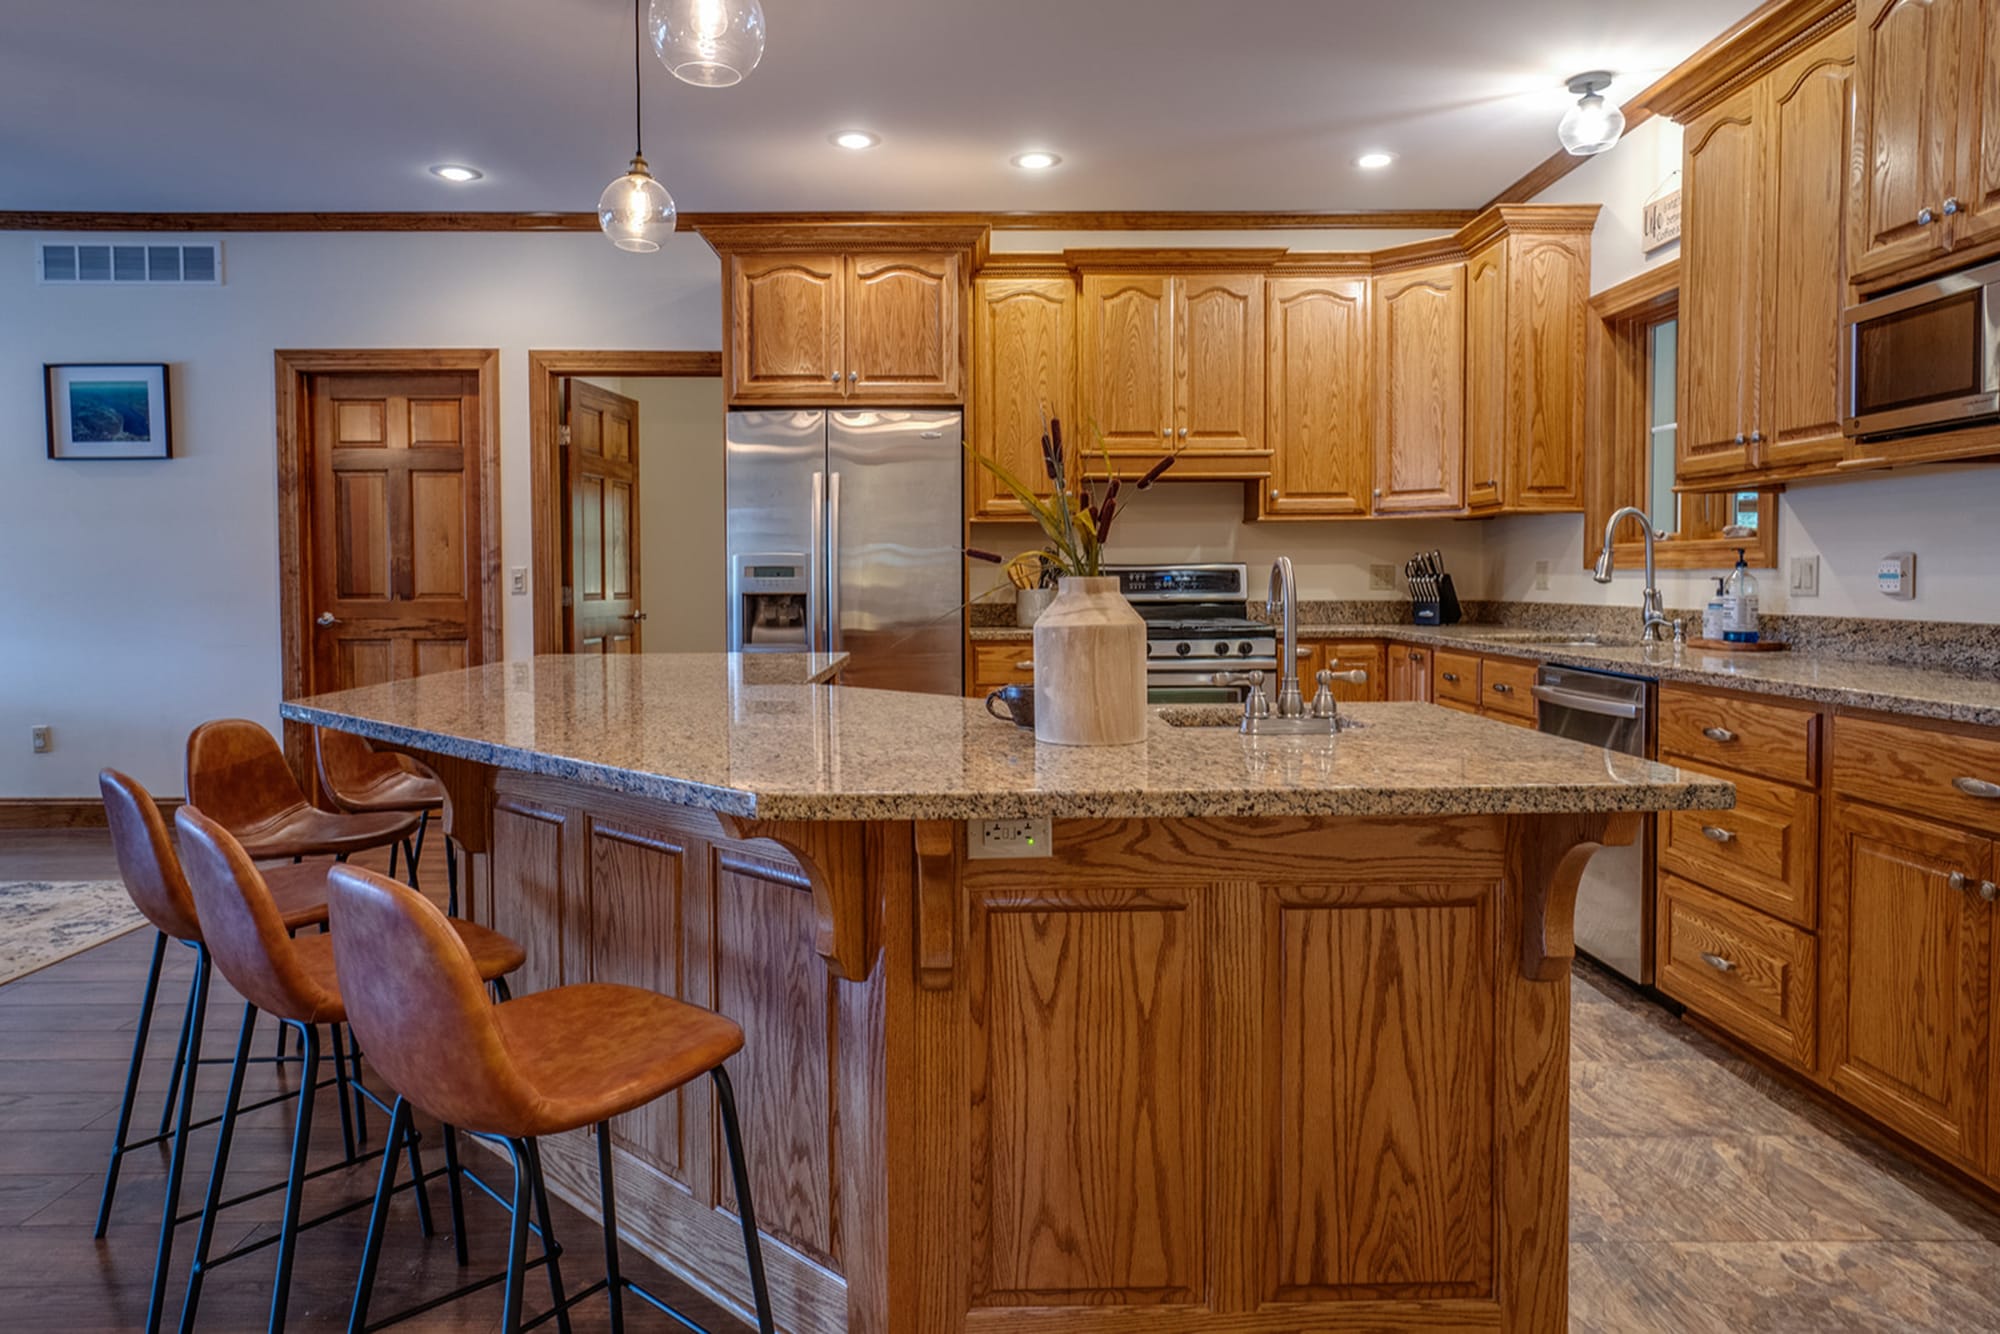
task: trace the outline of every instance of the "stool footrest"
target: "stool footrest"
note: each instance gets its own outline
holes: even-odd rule
[[[373,1321],[363,1326],[363,1334],[370,1334],[411,1319],[454,1301],[506,1281],[509,1272],[503,1270],[411,1307],[378,1321]],[[529,1271],[546,1266],[552,1258],[560,1259],[562,1252],[559,1245],[553,1252],[546,1252],[526,1262],[524,1269]]]

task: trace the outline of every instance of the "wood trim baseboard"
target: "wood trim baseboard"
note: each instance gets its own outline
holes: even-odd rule
[[[531,350],[528,355],[529,427],[531,511],[532,650],[537,654],[564,653],[561,601],[562,571],[562,481],[556,381],[569,375],[600,375],[698,378],[722,376],[722,352],[718,351],[576,350]]]
[[[106,811],[100,798],[0,798],[0,831],[106,828]],[[155,801],[170,825],[175,811],[185,802],[182,798],[155,797]]]

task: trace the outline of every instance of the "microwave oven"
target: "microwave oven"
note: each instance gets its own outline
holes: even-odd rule
[[[1994,261],[1848,307],[1843,320],[1849,357],[1849,392],[1845,428],[1850,436],[1874,438],[2000,422],[2000,263]]]

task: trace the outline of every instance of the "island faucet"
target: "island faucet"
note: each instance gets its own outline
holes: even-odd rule
[[[1644,540],[1644,573],[1645,585],[1642,596],[1642,643],[1658,643],[1671,624],[1664,615],[1657,584],[1655,556],[1655,530],[1649,516],[1636,506],[1625,506],[1611,515],[1606,527],[1602,549],[1593,569],[1593,579],[1602,585],[1611,583],[1614,558],[1614,536],[1619,523],[1629,516],[1637,518],[1642,523]]]
[[[1280,634],[1278,650],[1276,715],[1281,718],[1303,717],[1307,711],[1297,681],[1297,640],[1296,587],[1292,563],[1288,557],[1280,556],[1274,562],[1267,591],[1267,615],[1278,617],[1277,602],[1282,601],[1282,617],[1279,623]]]

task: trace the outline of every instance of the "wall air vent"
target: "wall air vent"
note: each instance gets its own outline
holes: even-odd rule
[[[133,284],[218,285],[222,282],[220,242],[172,243],[43,243],[38,250],[39,281],[50,284]]]

